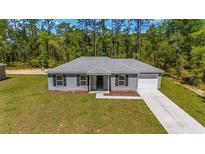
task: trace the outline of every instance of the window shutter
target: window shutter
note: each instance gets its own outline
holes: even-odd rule
[[[128,86],[128,75],[125,75],[125,85]]]
[[[118,86],[118,75],[115,75],[115,86]]]
[[[80,86],[80,75],[77,75],[77,86]]]
[[[56,86],[56,75],[53,75],[53,86]]]
[[[87,86],[89,86],[89,76],[87,76]]]
[[[67,87],[66,75],[66,74],[63,75],[63,79],[64,83],[63,81],[65,87],[66,85]]]

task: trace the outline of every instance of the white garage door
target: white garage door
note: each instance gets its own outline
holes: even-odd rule
[[[145,74],[147,75],[140,75],[140,78],[138,80],[138,89],[158,89],[158,80],[157,75],[153,75],[149,74],[151,75]]]

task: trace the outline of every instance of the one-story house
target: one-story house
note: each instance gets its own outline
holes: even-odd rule
[[[123,59],[104,57],[81,57],[49,70],[48,72],[48,89],[51,91],[103,91],[101,90],[108,91],[135,91],[138,89],[159,89],[161,81],[161,75],[164,71],[160,69],[150,65],[144,63],[138,60],[132,59]]]
[[[6,75],[5,70],[6,64],[2,63],[0,63],[0,80],[2,80],[6,78]]]

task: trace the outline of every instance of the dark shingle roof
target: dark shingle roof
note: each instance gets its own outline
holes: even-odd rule
[[[81,57],[49,70],[48,73],[67,73],[74,74],[78,73],[91,74],[108,74],[123,73],[127,74],[146,73],[164,73],[164,71],[155,67],[144,63],[134,59],[117,59],[106,57]]]

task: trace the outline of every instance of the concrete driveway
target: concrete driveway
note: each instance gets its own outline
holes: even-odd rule
[[[198,134],[205,133],[205,128],[188,114],[178,106],[162,93],[158,90],[138,90],[138,92],[144,100],[145,102],[160,122],[165,129],[166,129],[168,133],[175,134]]]

